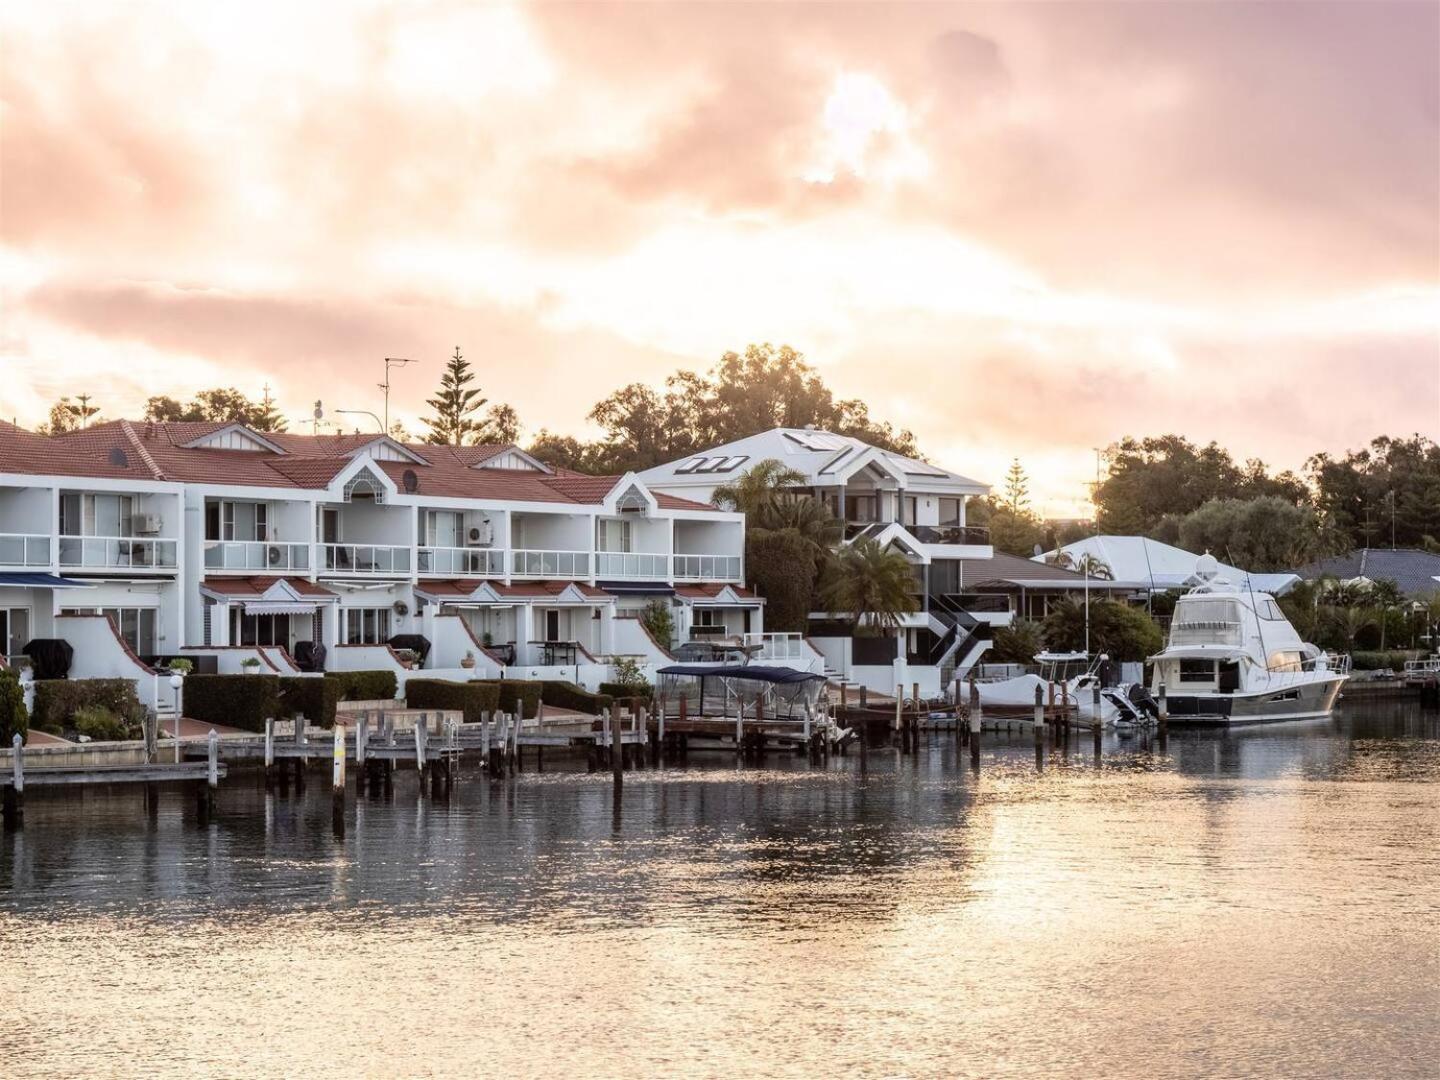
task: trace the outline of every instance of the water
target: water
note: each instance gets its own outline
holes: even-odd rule
[[[864,777],[854,755],[819,771],[794,762],[741,771],[723,757],[692,754],[689,770],[629,773],[618,812],[607,775],[587,776],[575,766],[505,782],[465,779],[447,806],[418,798],[413,774],[398,776],[393,801],[359,800],[342,843],[331,836],[328,785],[312,782],[305,797],[268,797],[250,777],[226,783],[218,821],[200,828],[188,794],[168,793],[150,820],[139,791],[29,797],[26,827],[0,844],[0,1073],[8,1077],[85,1075],[510,1075],[1435,1076],[1440,1053],[1440,717],[1398,704],[1342,711],[1333,721],[1229,733],[1172,733],[1165,755],[1147,741],[1108,739],[1097,769],[1088,737],[1037,767],[1029,738],[991,739],[978,778],[944,735],[914,759],[873,752]]]

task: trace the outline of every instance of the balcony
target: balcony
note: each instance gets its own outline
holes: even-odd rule
[[[0,566],[15,567],[48,567],[51,562],[51,536],[40,534],[0,534]]]
[[[511,576],[516,577],[554,579],[559,578],[590,578],[591,557],[589,552],[527,549],[517,549],[510,552]]]
[[[308,571],[310,562],[309,545],[304,543],[293,543],[270,541],[205,541],[204,566],[206,570],[231,571],[272,571],[277,572]]]
[[[505,551],[490,548],[425,546],[418,549],[418,572],[423,575],[499,577],[505,574]]]
[[[604,579],[630,579],[664,581],[669,579],[670,556],[665,554],[600,551],[596,553],[597,577]]]
[[[939,526],[919,525],[908,525],[904,527],[922,543],[927,544],[969,546],[988,546],[990,542],[989,531],[986,527],[962,525],[943,525]]]
[[[177,541],[172,539],[153,539],[129,537],[77,536],[61,536],[59,542],[59,563],[61,567],[76,569],[121,569],[172,570],[176,567]]]
[[[411,550],[408,546],[330,543],[320,545],[320,572],[341,575],[407,576],[410,572],[411,560],[410,556]]]
[[[677,554],[673,557],[674,579],[684,581],[739,581],[741,574],[741,557],[735,556]]]

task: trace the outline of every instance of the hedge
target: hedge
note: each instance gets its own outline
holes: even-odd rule
[[[393,700],[397,698],[398,684],[395,672],[383,670],[325,672],[325,678],[336,681],[339,686],[338,700],[347,701]]]
[[[1389,669],[1399,672],[1403,671],[1406,662],[1422,655],[1412,651],[1393,651],[1357,651],[1352,654],[1352,665],[1357,670],[1374,670]]]
[[[279,684],[278,716],[291,718],[303,715],[308,723],[328,729],[333,727],[336,714],[336,705],[339,700],[340,683],[336,680],[321,676],[280,676]]]
[[[33,726],[42,731],[58,732],[71,725],[74,714],[83,708],[104,708],[120,717],[135,718],[143,713],[133,681],[126,679],[76,679],[72,680],[37,680],[34,684]],[[161,694],[169,693],[168,686],[162,685]]]
[[[541,700],[547,705],[598,716],[608,710],[613,700],[611,696],[604,694],[591,693],[575,683],[562,680],[542,680],[541,685]]]
[[[498,708],[507,713],[514,713],[523,707],[523,718],[532,718],[536,716],[541,698],[541,681],[502,679],[500,680],[479,680],[484,683],[499,687],[499,699]]]
[[[500,690],[498,683],[477,681],[464,682],[447,680],[411,678],[406,683],[406,702],[409,709],[437,709],[462,711],[464,723],[479,723],[484,713],[493,711],[499,706]]]
[[[637,686],[615,683],[601,683],[599,687],[599,694],[605,695],[622,702],[626,702],[638,699],[649,702],[654,696],[654,688],[648,683]]]
[[[279,709],[280,677],[272,674],[242,675],[218,674],[190,674],[184,680],[183,705],[185,715],[205,723],[225,725],[253,732],[263,732],[265,719],[277,716]]]
[[[9,748],[12,744],[12,735],[19,734],[24,739],[28,732],[28,715],[24,702],[24,692],[21,686],[17,672],[10,667],[0,668],[0,747]]]

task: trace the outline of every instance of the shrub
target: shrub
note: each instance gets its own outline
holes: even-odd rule
[[[1018,620],[1008,626],[997,627],[994,631],[992,647],[984,658],[985,662],[995,663],[1030,664],[1034,662],[1034,656],[1043,650],[1044,645],[1040,623],[1029,620]]]
[[[406,706],[412,709],[441,709],[462,711],[464,723],[479,723],[485,713],[499,708],[500,686],[495,682],[471,681],[467,682],[432,679],[409,679],[406,686]]]
[[[36,727],[45,731],[58,732],[72,725],[75,714],[81,709],[97,707],[103,708],[120,717],[137,718],[143,714],[134,683],[127,679],[76,679],[72,680],[40,680],[35,683],[34,714],[32,718]],[[162,694],[168,691],[168,687],[162,687]]]
[[[13,735],[19,734],[24,738],[28,731],[28,716],[24,701],[24,694],[17,672],[10,668],[0,668],[0,746],[6,749],[10,748]]]
[[[608,710],[613,700],[609,695],[590,692],[572,682],[560,680],[546,680],[541,682],[541,699],[546,705],[594,715],[598,715]]]
[[[656,598],[649,601],[642,610],[639,616],[639,621],[662,648],[670,649],[674,641],[674,620],[669,601]]]
[[[1144,610],[1111,600],[1092,600],[1090,604],[1090,649],[1092,653],[1104,653],[1117,662],[1142,661],[1164,649],[1164,636],[1158,625]],[[1053,606],[1043,625],[1044,638],[1048,648],[1055,651],[1073,651],[1085,648],[1085,606],[1073,600],[1065,600]]]
[[[303,715],[308,722],[327,729],[333,728],[340,688],[339,681],[323,676],[280,676],[279,681],[279,695],[277,716],[291,718]]]
[[[530,680],[503,679],[481,681],[498,687],[498,708],[507,713],[514,713],[523,707],[522,716],[527,719],[536,716],[541,698],[541,682]]]
[[[637,699],[649,701],[654,695],[654,688],[646,681],[639,684],[627,683],[601,683],[599,689],[599,693],[619,701],[626,702]]]
[[[363,671],[348,671],[326,672],[325,678],[333,680],[338,684],[337,700],[348,701],[393,700],[397,698],[398,684],[395,672],[384,670],[367,670]]]
[[[1406,662],[1415,658],[1420,654],[1408,651],[1358,651],[1352,654],[1353,667],[1358,670],[1372,670],[1389,669],[1398,672],[1403,671]]]
[[[120,741],[136,737],[136,732],[131,724],[104,707],[92,706],[79,709],[74,715],[72,723],[77,733],[95,741]]]
[[[280,678],[275,675],[225,675],[193,674],[185,678],[183,704],[185,715],[202,722],[224,725],[254,732],[263,732],[265,719],[275,717],[279,712]]]

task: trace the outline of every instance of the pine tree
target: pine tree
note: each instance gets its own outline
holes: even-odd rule
[[[276,408],[268,384],[264,386],[262,400],[258,407],[254,407],[248,425],[255,430],[265,432],[285,432],[289,423]]]
[[[1018,458],[1014,458],[1006,476],[1005,485],[1004,506],[1016,515],[1029,515],[1028,485],[1028,478]]]
[[[434,445],[461,445],[476,441],[474,437],[483,426],[473,415],[488,401],[480,395],[480,388],[471,388],[474,377],[458,346],[448,362],[436,397],[426,400],[436,414],[423,420],[430,429],[425,441]]]

